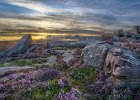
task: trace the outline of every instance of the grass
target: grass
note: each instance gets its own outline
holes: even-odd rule
[[[15,65],[20,66],[27,66],[25,65],[32,66],[33,65],[33,61],[31,60],[17,60],[16,62],[15,60]]]
[[[96,73],[94,68],[90,67],[85,67],[81,68],[75,69],[73,74],[72,75],[73,78],[79,80],[88,79],[86,78],[91,79],[92,76],[94,81],[95,79],[93,78],[96,78]]]
[[[4,63],[5,62],[1,63],[0,64],[1,67],[5,67],[14,65],[14,63],[12,62],[8,62]]]
[[[31,90],[26,92],[25,95],[26,98],[31,99],[43,99],[47,98],[45,89],[38,89],[35,88],[31,89]]]
[[[56,62],[52,62],[52,63],[47,64],[49,68],[50,67],[54,67],[56,64]]]
[[[36,68],[40,68],[44,66],[44,64],[36,63],[38,64],[31,65],[34,66]]]
[[[70,78],[70,84],[71,86],[79,89],[81,93],[83,93],[87,90],[88,86],[90,83],[94,83],[97,77],[97,75],[96,70],[92,67],[84,67],[82,68],[76,68],[73,72]]]
[[[70,91],[70,87],[68,86],[62,87],[58,86],[57,81],[58,80],[54,79],[49,81],[49,85],[43,88],[39,88],[38,90],[38,88],[34,88],[26,92],[24,96],[27,98],[32,99],[39,100],[37,99],[46,100],[54,100],[55,95],[59,94],[61,91],[64,91],[65,93]]]
[[[86,88],[83,82],[84,81],[78,80],[77,80],[71,77],[70,80],[70,84],[71,86],[79,89],[81,93],[85,88]]]
[[[36,58],[32,59],[23,59],[9,62],[2,62],[1,61],[0,66],[4,67],[13,66],[22,66],[20,67],[25,66],[34,66],[34,65],[38,67],[39,67],[43,64],[41,63],[44,63],[48,61],[48,58]]]

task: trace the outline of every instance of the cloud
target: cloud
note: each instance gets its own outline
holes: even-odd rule
[[[68,31],[81,30],[85,32],[86,31],[113,31],[123,27],[134,25],[138,25],[140,22],[140,12],[139,14],[140,6],[140,1],[138,0],[2,0],[4,1],[0,1],[0,11],[0,26],[1,26],[0,30],[6,31],[7,32],[11,31],[13,32],[32,31],[34,32],[50,30],[61,31],[63,30]]]

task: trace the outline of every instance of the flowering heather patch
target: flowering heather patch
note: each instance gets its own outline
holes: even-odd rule
[[[57,84],[61,87],[69,86],[68,85],[68,81],[66,77],[63,77],[57,80]]]
[[[49,68],[45,69],[41,78],[43,80],[51,80],[52,79],[59,74],[59,71],[56,69],[52,68]]]
[[[94,94],[100,99],[106,97],[112,93],[113,91],[113,89],[115,89],[114,85],[113,80],[109,79],[111,80],[107,79],[107,78],[104,72],[105,71],[100,71],[97,76],[97,78],[95,82],[89,86],[89,91]]]
[[[62,87],[66,86],[65,85],[65,82],[61,79],[58,80],[58,85]]]
[[[74,53],[74,55],[81,55],[83,48],[77,48]]]
[[[18,97],[21,98],[20,94],[24,95],[24,98],[30,99],[34,98],[36,99],[40,98],[44,99],[42,98],[44,97],[49,99],[50,97],[51,99],[62,91],[67,92],[68,92],[70,87],[69,88],[68,83],[66,79],[67,78],[61,78],[57,80],[51,80],[52,79],[56,76],[58,75],[59,71],[57,69],[49,68],[44,68],[40,69],[28,72],[23,73],[13,73],[6,76],[0,79],[0,90],[1,99],[12,98],[16,98],[15,94],[20,96]],[[43,82],[50,83],[46,85],[41,85]],[[27,90],[28,96],[27,94],[25,95],[22,93],[26,93]],[[51,81],[49,81],[50,79]],[[38,83],[39,85],[37,85]]]
[[[71,92],[64,93],[64,92],[59,93],[57,97],[56,96],[56,100],[78,100],[79,99],[81,95],[79,91],[77,89],[73,88],[69,91]]]
[[[65,86],[61,87],[58,83],[57,85],[58,80],[56,79],[52,79],[54,80],[50,80],[46,82],[39,82],[41,83],[37,85],[30,89],[31,90],[29,90],[25,92],[27,93],[23,94],[26,98],[33,99],[41,99],[50,100],[54,100],[55,96],[56,98],[58,94],[63,91],[65,93],[66,93],[70,91],[70,87],[69,86]]]
[[[68,62],[68,66],[73,67],[81,66],[82,65],[81,56],[81,55],[83,48],[78,48],[74,51],[74,55],[73,59],[72,59]]]
[[[74,67],[73,68],[81,65],[81,56],[79,55],[75,55],[74,58],[69,61],[68,64],[70,67]]]
[[[24,99],[25,100],[105,100],[137,100],[137,98],[140,98],[140,94],[137,90],[136,92],[129,89],[122,90],[118,89],[115,88],[113,83],[116,81],[111,80],[110,76],[107,74],[105,74],[105,71],[99,71],[94,68],[95,67],[89,66],[84,66],[81,62],[81,54],[82,48],[77,48],[74,54],[74,58],[70,61],[68,65],[63,61],[63,57],[62,54],[58,54],[57,57],[57,62],[53,66],[49,66],[45,65],[41,68],[35,70],[31,70],[24,72],[12,73],[8,73],[4,76],[0,78],[0,99],[12,100],[13,99],[20,100]],[[46,62],[48,60],[45,58],[39,58],[37,59],[30,59],[32,63],[33,62],[38,62],[41,64]],[[24,60],[23,63],[24,65]],[[62,70],[57,70],[60,69]]]
[[[4,84],[0,83],[0,93],[4,92],[5,89]]]
[[[56,68],[61,70],[69,68],[67,64],[64,60],[58,60],[56,64],[54,65],[55,67]]]
[[[27,72],[23,73],[25,72],[19,73],[13,73],[3,77],[3,78],[0,79],[0,95],[1,95],[0,99],[9,97],[9,95],[11,96],[18,93],[22,90],[22,91],[25,90],[29,89],[32,86],[36,84],[40,81],[37,76],[38,72],[40,73],[44,73],[40,75],[43,75],[41,76],[40,76],[42,80],[43,81],[50,80],[54,78],[54,77],[58,75],[59,71],[56,69],[51,68],[47,68],[45,69],[41,69],[33,71]]]
[[[140,98],[140,94],[138,90],[134,91],[129,89],[130,88],[124,89],[116,89],[114,83],[115,82],[114,79],[109,77],[107,79],[103,71],[102,71],[98,74],[98,78],[91,86],[90,84],[89,89],[92,94],[94,94],[95,98],[100,99],[98,100],[102,100],[104,98],[106,100],[140,100],[137,98]]]
[[[63,55],[61,54],[57,54],[56,63],[54,65],[55,68],[61,70],[69,68],[67,64],[63,59]]]

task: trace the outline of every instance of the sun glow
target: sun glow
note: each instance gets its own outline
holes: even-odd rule
[[[20,37],[21,39],[23,35],[27,34],[31,34],[32,35],[32,39],[35,40],[46,40],[50,38],[48,37],[62,37],[69,36],[67,37],[75,36],[78,34],[72,33],[47,33],[43,32],[37,33],[31,33],[25,32],[27,33],[21,33],[20,35],[14,36],[5,36],[7,35],[3,36],[0,36],[0,41],[16,41],[20,39]],[[94,34],[80,33],[79,36],[85,37],[92,36],[98,36],[98,34]]]

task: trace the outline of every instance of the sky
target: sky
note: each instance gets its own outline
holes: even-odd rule
[[[5,36],[15,36],[19,35],[24,32],[30,33],[42,33],[46,32],[50,33],[55,32],[55,33],[68,32],[73,32],[78,34],[81,32],[87,33],[102,32],[100,31],[107,32],[111,32],[119,29],[125,27],[137,25],[140,25],[140,0],[0,0],[0,33],[1,39]]]

